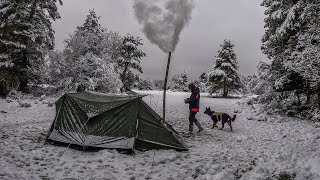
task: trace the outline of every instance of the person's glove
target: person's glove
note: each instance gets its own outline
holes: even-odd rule
[[[190,98],[186,98],[184,101],[185,103],[189,103]]]

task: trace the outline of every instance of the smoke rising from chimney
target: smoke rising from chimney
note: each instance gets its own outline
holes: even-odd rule
[[[167,53],[168,52],[174,52],[177,44],[179,40],[181,32],[188,23],[190,21],[192,12],[194,5],[193,0],[134,0],[134,6],[135,14],[137,18],[140,25],[142,25],[142,29],[144,33],[151,43],[158,45],[160,49]]]

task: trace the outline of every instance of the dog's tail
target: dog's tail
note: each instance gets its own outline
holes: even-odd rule
[[[235,114],[231,120],[233,123],[235,121],[236,117],[236,116]]]

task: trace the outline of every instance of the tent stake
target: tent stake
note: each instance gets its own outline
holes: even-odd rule
[[[167,83],[169,70],[171,57],[171,52],[169,52],[168,58],[166,71],[165,78],[164,86],[163,91],[163,122],[165,122],[165,111],[166,99],[166,95]]]

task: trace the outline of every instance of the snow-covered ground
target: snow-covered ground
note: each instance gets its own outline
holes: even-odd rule
[[[256,115],[256,109],[240,103],[240,99],[209,98],[203,94],[201,98],[201,112],[197,114],[197,118],[205,129],[205,131],[189,137],[185,136],[184,139],[190,150],[186,152],[178,152],[171,150],[155,150],[144,152],[135,151],[135,155],[121,154],[113,150],[102,150],[98,152],[84,152],[63,147],[48,145],[43,146],[44,139],[55,115],[55,108],[47,105],[55,100],[48,98],[41,101],[37,99],[27,99],[20,102],[15,100],[8,103],[5,99],[0,99],[0,179],[112,179],[168,179],[181,180],[185,179],[216,180],[240,179],[244,180],[273,179],[289,179],[294,177],[299,180],[310,179],[320,179],[320,125],[310,122],[280,117],[270,117],[265,113]],[[188,128],[188,106],[183,103],[184,98],[189,97],[189,93],[167,92],[167,119],[177,131],[184,135]],[[237,117],[233,125],[234,132],[230,132],[229,126],[225,126],[224,130],[210,129],[212,123],[207,115],[202,114],[206,106],[210,106],[212,110],[223,111],[232,115],[237,111]],[[162,114],[162,92],[156,91],[139,91],[150,95],[143,98],[155,111]],[[31,107],[21,107],[21,105],[31,105]]]

